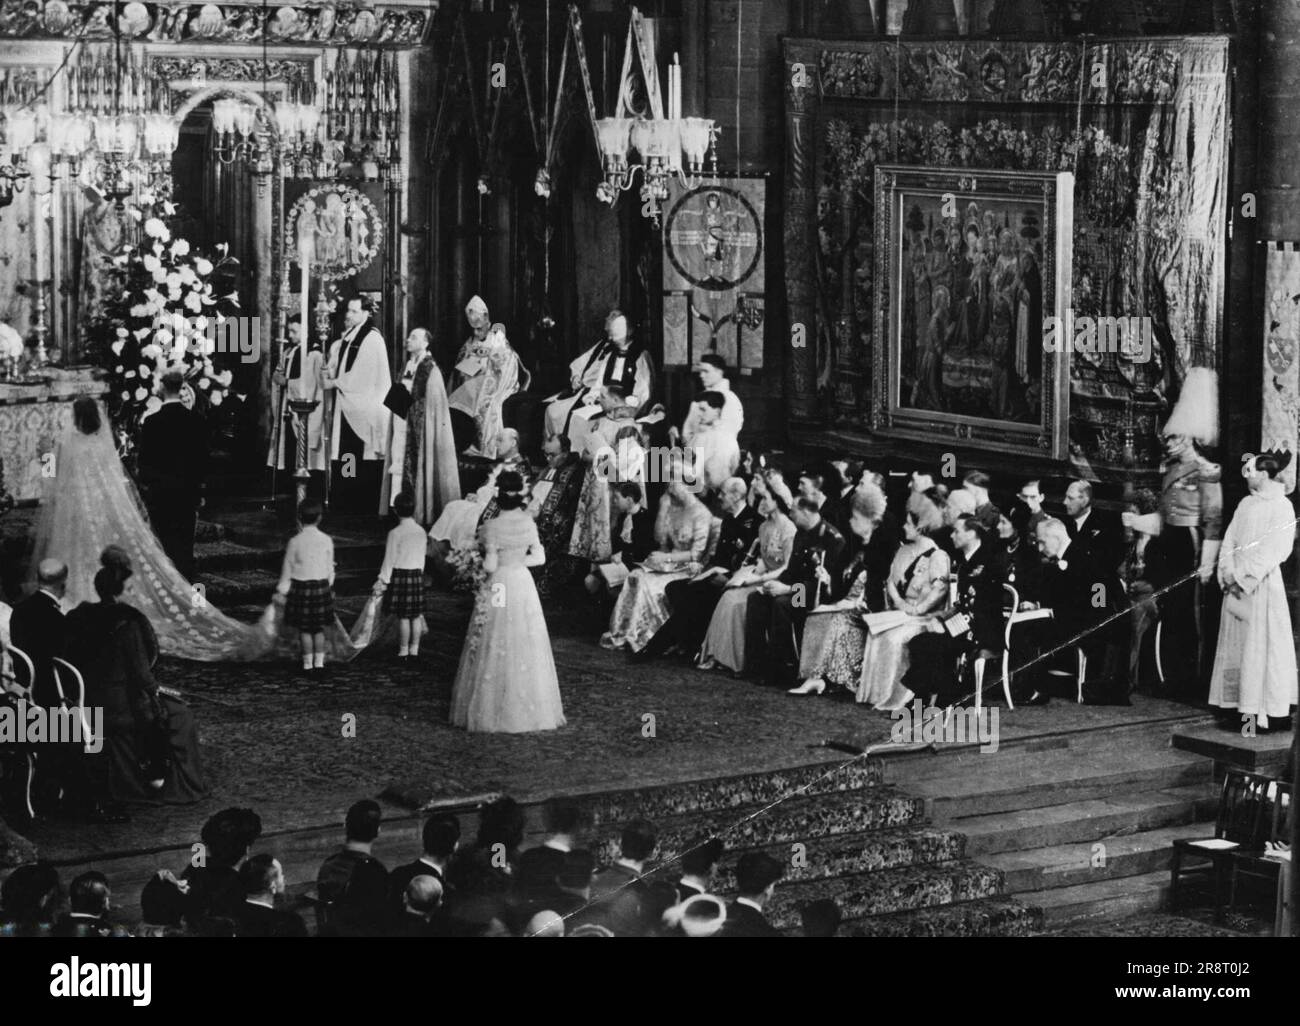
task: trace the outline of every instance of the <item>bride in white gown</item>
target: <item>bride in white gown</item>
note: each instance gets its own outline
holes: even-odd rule
[[[38,520],[33,567],[46,557],[58,558],[69,567],[66,601],[69,607],[98,600],[92,583],[104,549],[113,544],[125,551],[135,571],[130,601],[153,623],[163,654],[199,661],[250,660],[270,654],[272,639],[261,629],[229,618],[209,603],[201,590],[184,579],[167,557],[147,521],[143,504],[117,453],[99,402],[84,396],[74,402],[74,426],[59,447]]]

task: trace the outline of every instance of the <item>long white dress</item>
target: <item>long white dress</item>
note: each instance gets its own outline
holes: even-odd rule
[[[1240,602],[1225,594],[1216,657],[1211,679],[1210,704],[1255,716],[1257,725],[1268,728],[1270,718],[1287,718],[1290,706],[1297,704],[1297,667],[1290,614],[1280,566],[1291,555],[1295,538],[1295,510],[1277,481],[1267,481],[1258,493],[1251,494],[1241,501],[1224,536],[1219,557],[1219,581],[1227,586],[1235,581],[1244,594]]]
[[[498,564],[478,593],[453,692],[451,710],[451,724],[471,731],[516,733],[555,729],[565,724],[551,644],[540,601],[528,566],[530,552],[534,559],[544,555],[534,520],[521,510],[509,510],[484,525],[479,538],[486,554],[496,549]]]

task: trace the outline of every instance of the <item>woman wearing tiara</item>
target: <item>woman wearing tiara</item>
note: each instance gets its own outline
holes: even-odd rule
[[[502,513],[482,526],[479,539],[487,578],[478,593],[454,687],[451,706],[451,724],[471,731],[515,733],[556,729],[565,723],[550,639],[530,567],[544,565],[546,556],[539,539],[535,521],[523,510],[528,500],[521,475],[514,471],[502,471],[497,480],[497,502]]]
[[[1269,452],[1246,457],[1242,471],[1251,492],[1238,505],[1219,551],[1217,576],[1224,595],[1216,657],[1211,678],[1209,703],[1220,708],[1225,727],[1239,731],[1245,717],[1253,717],[1257,731],[1288,728],[1291,707],[1297,703],[1297,668],[1291,619],[1281,566],[1291,555],[1296,534],[1295,511],[1278,477],[1291,460],[1290,452]]]

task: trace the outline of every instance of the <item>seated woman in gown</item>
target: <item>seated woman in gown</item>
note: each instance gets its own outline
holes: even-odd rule
[[[498,475],[496,500],[501,513],[482,527],[480,535],[486,579],[479,590],[452,694],[451,724],[473,732],[527,732],[556,729],[565,723],[550,638],[530,567],[543,565],[546,559],[535,522],[524,509],[529,499],[521,474],[508,470]]]
[[[73,640],[70,655],[86,681],[85,708],[102,707],[104,744],[101,754],[89,756],[102,762],[108,796],[115,801],[184,804],[196,802],[207,796],[200,760],[196,726],[188,705],[162,690],[152,673],[159,654],[158,640],[148,618],[131,604],[121,601],[131,570],[105,553],[104,564],[93,579],[99,603],[82,603],[67,616],[68,636]]]
[[[907,615],[899,624],[868,637],[856,690],[858,702],[870,704],[877,709],[892,711],[905,707],[914,695],[900,683],[908,665],[908,641],[925,631],[936,615],[944,610],[948,602],[949,578],[952,566],[950,558],[925,531],[925,524],[935,524],[934,514],[908,512],[904,525],[904,542],[893,559],[886,588],[889,608]],[[931,508],[938,510],[936,495],[931,502]]]
[[[614,649],[626,647],[634,653],[640,652],[666,622],[670,614],[665,590],[672,581],[686,579],[698,572],[705,557],[712,525],[712,516],[707,508],[682,480],[680,461],[671,463],[670,483],[660,503],[654,533],[659,550],[647,557],[646,566],[632,571],[622,589],[612,614],[609,629],[601,638],[602,647]]]
[[[810,613],[805,624],[799,671],[803,685],[790,690],[798,694],[823,693],[827,684],[856,691],[861,673],[868,632],[863,616],[868,611],[867,596],[869,571],[863,561],[867,545],[885,514],[887,500],[878,487],[868,481],[860,483],[850,497],[849,529],[859,539],[858,554],[848,571],[853,578],[846,596],[839,602],[819,607]],[[829,573],[824,567],[821,572],[824,584],[830,585]]]
[[[781,576],[790,561],[796,529],[790,515],[795,500],[778,471],[762,471],[752,481],[750,502],[765,519],[760,526],[755,553],[731,578],[713,613],[699,657],[701,669],[712,669],[723,666],[739,674],[745,667],[745,616],[749,597],[765,583]]]
[[[568,548],[569,555],[590,563],[608,562],[612,552],[611,527],[611,491],[619,482],[634,481],[645,486],[645,451],[640,430],[635,421],[635,411],[628,403],[625,393],[617,386],[607,386],[600,397],[604,416],[596,421],[588,433],[582,456],[586,469]]]

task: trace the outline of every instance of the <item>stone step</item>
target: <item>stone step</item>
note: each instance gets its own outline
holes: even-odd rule
[[[1011,898],[998,897],[852,920],[842,924],[840,936],[881,937],[1022,937],[1030,935],[1042,927],[1042,912]]]
[[[1167,870],[1150,872],[1140,875],[1018,893],[1016,899],[1041,911],[1043,928],[1058,929],[1065,926],[1116,919],[1161,909],[1166,903],[1169,875]]]
[[[253,569],[199,574],[199,580],[204,586],[207,600],[225,610],[250,606],[262,608],[270,601],[278,583],[280,573],[267,570]],[[336,596],[356,596],[368,593],[373,586],[378,566],[374,569],[362,568],[338,570],[333,591]]]
[[[1013,772],[996,757],[985,757],[984,765],[972,765],[958,778],[918,780],[907,785],[909,792],[930,800],[930,814],[938,824],[955,818],[1029,809],[1104,798],[1121,794],[1208,783],[1211,769],[1205,761],[1189,754],[1169,750],[1137,753],[1125,762],[1107,754],[1074,753],[1028,762],[1023,773]]]
[[[806,851],[836,835],[858,834],[919,825],[923,819],[923,801],[883,785],[851,794],[836,793],[789,800],[773,806],[758,805],[734,809],[705,810],[671,818],[655,819],[661,852],[680,853],[707,836],[720,838],[728,852],[783,845],[787,853],[786,864],[795,853],[792,845],[804,845]],[[591,847],[598,861],[612,862],[619,854],[619,827],[611,824],[596,830]]]
[[[1174,839],[1209,835],[1213,830],[1190,823],[1150,830],[1122,836],[1110,836],[1088,843],[1061,845],[1029,851],[1014,851],[978,857],[979,862],[1003,872],[1007,890],[1012,893],[1039,891],[1168,871]]]
[[[1214,815],[1219,800],[1208,786],[1192,785],[1155,791],[1127,794],[1029,809],[952,819],[947,826],[965,835],[967,855],[974,857],[1066,845],[1168,827],[1180,827]]]
[[[894,912],[947,905],[1001,895],[1002,885],[998,871],[967,861],[954,861],[945,863],[910,866],[838,877],[833,879],[778,884],[767,913],[770,922],[780,930],[798,930],[800,923],[799,910],[811,901],[829,898],[836,902],[844,920],[852,920]]]
[[[1173,748],[1212,759],[1219,764],[1248,771],[1277,775],[1283,770],[1293,741],[1290,732],[1271,733],[1249,737],[1212,726],[1203,726],[1174,731],[1171,744]]]

